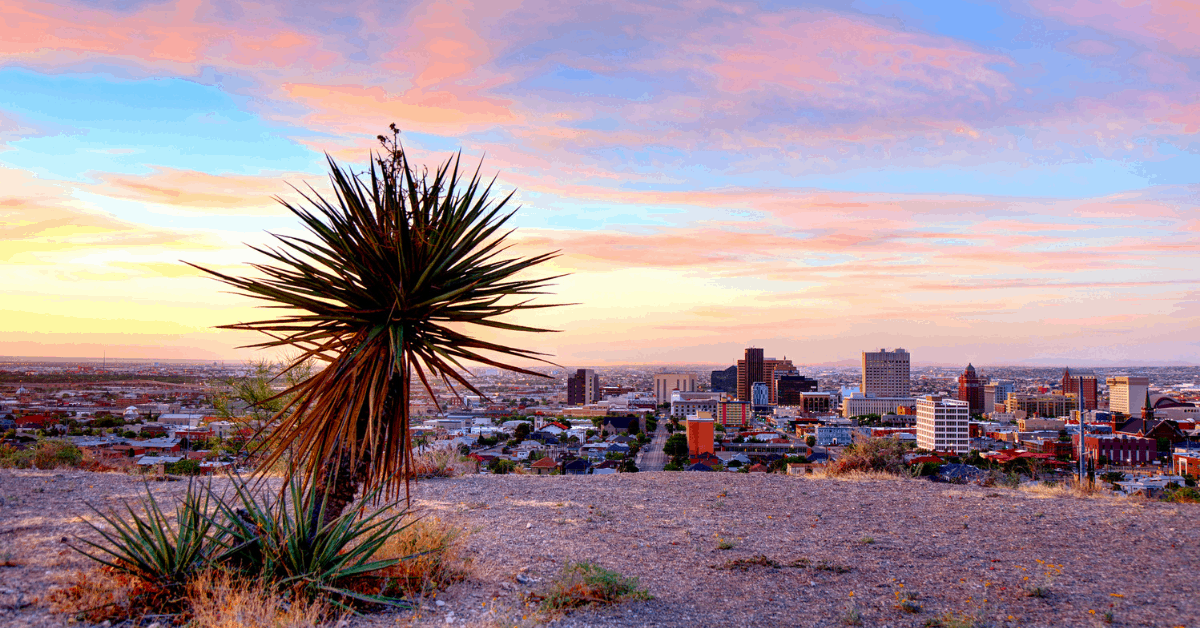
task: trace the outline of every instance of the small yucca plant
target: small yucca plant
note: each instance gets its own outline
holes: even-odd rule
[[[100,543],[81,538],[77,540],[92,549],[72,548],[94,560],[146,584],[154,595],[181,596],[190,578],[209,564],[213,523],[208,514],[210,509],[210,491],[198,489],[190,482],[187,491],[176,507],[173,524],[159,506],[147,484],[140,514],[126,503],[128,519],[113,511],[106,512],[87,504],[106,523],[109,529],[85,520],[86,524],[101,536],[104,542]]]

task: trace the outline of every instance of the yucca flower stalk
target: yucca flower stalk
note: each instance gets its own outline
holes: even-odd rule
[[[224,325],[220,328],[261,332],[270,339],[248,346],[261,349],[288,348],[294,353],[288,369],[314,359],[325,367],[278,395],[289,400],[274,416],[260,469],[270,468],[287,456],[291,469],[327,486],[326,518],[336,518],[352,500],[360,484],[365,492],[380,488],[391,498],[407,487],[411,469],[409,418],[410,389],[415,381],[435,400],[433,381],[482,395],[463,374],[469,362],[532,375],[542,375],[512,363],[511,359],[546,362],[544,353],[497,343],[479,337],[472,327],[521,332],[551,331],[499,320],[509,314],[556,305],[529,302],[559,276],[527,277],[526,271],[557,256],[557,252],[521,258],[505,255],[511,232],[503,227],[516,210],[508,208],[513,192],[495,201],[491,190],[496,180],[482,181],[478,166],[469,177],[460,172],[461,152],[442,163],[432,172],[411,165],[399,140],[399,132],[393,124],[391,137],[378,136],[384,151],[373,156],[369,171],[358,175],[327,157],[333,194],[323,196],[309,186],[302,207],[277,198],[309,231],[306,237],[273,234],[278,245],[254,249],[271,262],[252,265],[261,276],[237,277],[196,266],[245,294],[287,312],[272,319]]]

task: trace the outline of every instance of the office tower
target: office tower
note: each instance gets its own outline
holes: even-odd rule
[[[738,367],[735,365],[723,370],[715,370],[711,372],[710,387],[710,392],[723,392],[732,395],[736,395],[737,391],[738,373]]]
[[[768,388],[768,403],[773,404],[777,402],[776,373],[799,374],[791,360],[786,358],[780,359],[768,357],[762,357],[762,349],[747,349],[747,358],[738,361],[737,380],[738,400],[752,401],[750,387],[756,382],[764,382]],[[754,373],[761,373],[761,379],[753,379]],[[751,351],[757,352],[751,357]]]
[[[978,377],[972,364],[969,363],[963,373],[958,379],[958,400],[968,402],[971,413],[976,414],[981,413],[985,411],[984,397],[984,384],[982,379]],[[994,410],[987,410],[990,412]]]
[[[776,371],[776,404],[781,405],[796,406],[802,404],[802,393],[809,392],[816,392],[818,388],[818,380],[798,375],[781,375]]]
[[[1065,367],[1062,382],[1062,390],[1064,394],[1076,393],[1082,396],[1085,411],[1097,409],[1097,380],[1095,374],[1073,373]]]
[[[601,389],[597,373],[591,369],[578,369],[575,374],[569,377],[567,382],[568,394],[567,403],[574,405],[584,405],[599,402]]]
[[[969,453],[969,430],[970,410],[968,402],[944,398],[940,396],[930,395],[916,399],[917,420],[916,424],[918,447],[932,451],[952,452],[961,456]]]
[[[763,367],[764,353],[762,348],[746,348],[744,359],[738,362],[737,399],[743,401],[751,401],[751,387],[753,383],[765,381]]]
[[[751,392],[751,402],[755,410],[764,410],[769,407],[770,401],[770,387],[764,382],[756,382],[752,385]]]
[[[671,400],[671,394],[673,390],[677,390],[681,392],[695,392],[696,388],[696,378],[694,374],[666,373],[654,374],[654,387],[656,402],[659,404],[669,403]]]
[[[991,380],[988,384],[984,385],[984,411],[989,414],[998,411],[1003,412],[1003,409],[997,410],[996,406],[1003,406],[1007,403],[1008,394],[1015,391],[1014,383],[1010,380]]]
[[[910,354],[902,348],[896,348],[893,352],[882,349],[878,352],[862,352],[862,383],[859,390],[865,394],[873,394],[880,397],[910,397]]]
[[[1148,377],[1124,376],[1107,377],[1107,382],[1109,389],[1109,409],[1116,412],[1120,412],[1128,416],[1133,416],[1139,412],[1148,391],[1149,382]]]

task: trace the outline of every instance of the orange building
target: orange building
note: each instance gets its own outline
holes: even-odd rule
[[[715,455],[714,443],[715,429],[715,422],[711,414],[706,412],[700,412],[696,415],[688,417],[686,424],[686,434],[690,456],[698,456],[706,453]]]

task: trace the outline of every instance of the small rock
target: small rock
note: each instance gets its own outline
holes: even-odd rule
[[[532,527],[532,523],[531,522],[526,524],[526,529],[530,529]]]
[[[445,606],[445,602],[441,600],[436,600],[435,602],[436,606],[440,608]]]

